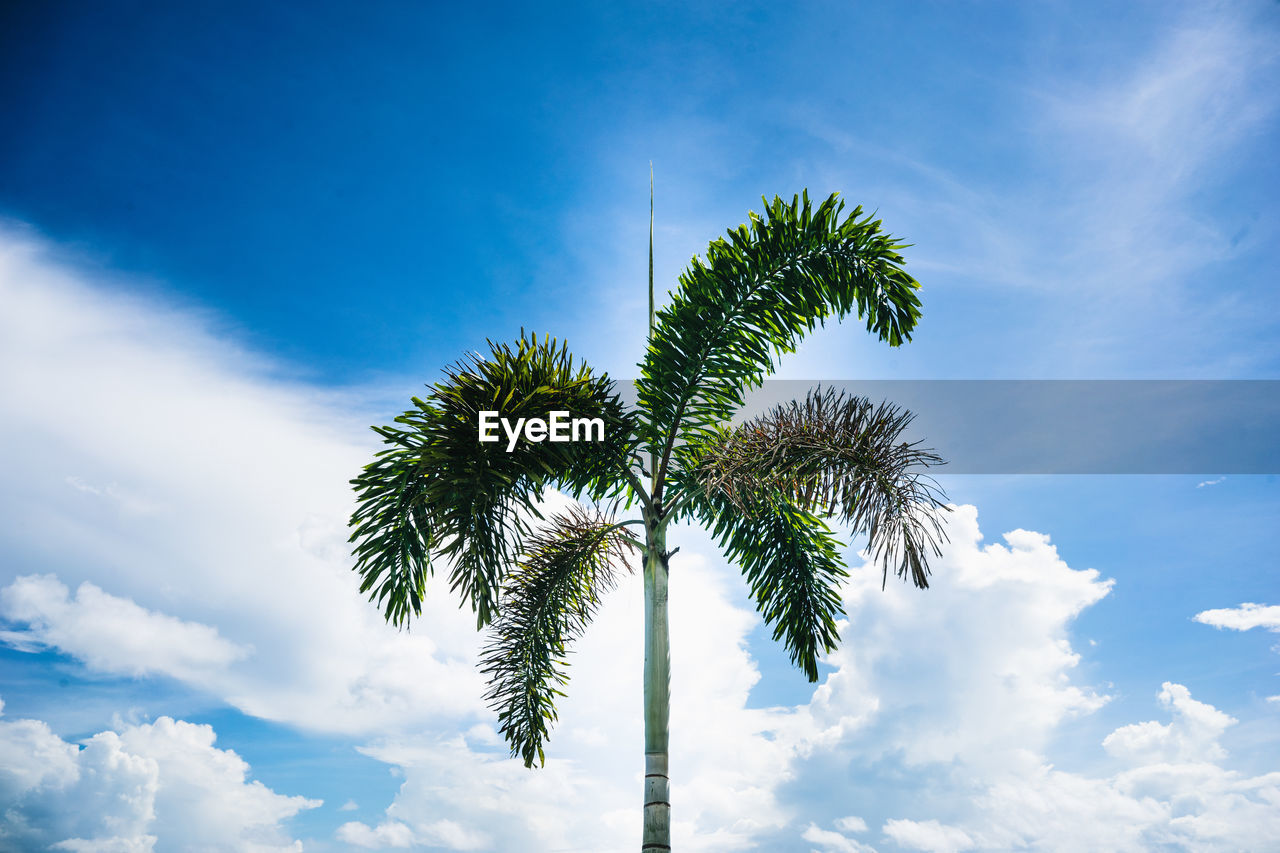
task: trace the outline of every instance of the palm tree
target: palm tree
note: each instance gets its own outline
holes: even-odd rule
[[[428,575],[446,565],[451,589],[475,610],[478,627],[491,630],[479,664],[489,680],[487,696],[513,755],[540,765],[566,679],[568,646],[584,632],[603,596],[623,578],[628,550],[642,555],[645,603],[644,672],[645,782],[642,850],[670,850],[669,741],[668,528],[691,519],[712,529],[727,557],[740,566],[763,618],[811,682],[818,680],[818,659],[838,644],[839,585],[848,576],[831,518],[868,537],[870,551],[883,568],[926,588],[929,552],[939,553],[943,494],[922,469],[942,460],[900,437],[912,415],[892,405],[822,389],[735,427],[731,422],[749,392],[817,325],[855,313],[891,347],[907,341],[920,315],[916,281],[902,269],[901,244],[858,208],[846,217],[836,195],[813,207],[806,193],[789,204],[776,197],[761,215],[710,244],[705,261],[694,257],[668,307],[653,311],[651,198],[649,340],[638,383],[638,406],[629,409],[607,379],[570,355],[564,343],[530,334],[456,364],[392,426],[374,427],[387,445],[353,482],[358,496],[351,539],[364,591],[398,627],[419,615]],[[603,422],[605,441],[543,441],[538,430],[525,430],[525,440],[479,442],[481,412],[497,412],[511,423],[560,411]],[[544,518],[541,498],[548,487],[583,502]]]

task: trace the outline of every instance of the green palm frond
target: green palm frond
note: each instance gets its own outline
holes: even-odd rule
[[[596,501],[628,495],[628,468],[635,424],[605,375],[597,375],[569,354],[565,345],[535,336],[523,337],[513,346],[492,344],[489,357],[475,356],[446,370],[444,380],[432,386],[426,400],[414,398],[415,407],[396,419],[397,426],[374,428],[390,446],[353,481],[359,502],[350,522],[362,589],[382,606],[389,621],[402,625],[420,610],[422,590],[434,559],[451,561],[450,587],[474,608],[481,626],[493,620],[503,575],[516,558],[544,487],[554,487]],[[510,453],[505,439],[490,443],[478,441],[480,412],[493,411],[513,422],[520,418],[547,418],[551,411],[568,411],[573,417],[600,418],[604,423],[604,441],[518,442]]]
[[[818,680],[817,659],[833,650],[838,642],[837,620],[843,616],[838,587],[848,575],[839,551],[840,545],[824,522],[776,490],[755,495],[749,504],[733,503],[721,494],[713,497],[706,506],[704,520],[716,535],[727,558],[741,568],[764,621],[773,627],[773,639],[783,641],[793,663],[802,669],[811,682]]]
[[[379,452],[358,478],[350,482],[356,487],[359,503],[349,523],[354,529],[349,541],[360,540],[353,550],[361,580],[360,590],[383,609],[386,620],[393,625],[404,626],[411,616],[420,614],[427,576],[432,572],[431,553],[438,525],[433,521],[427,477],[422,473],[421,462],[426,449],[422,430],[375,427],[389,448]],[[414,420],[425,421],[438,413],[425,408]],[[411,412],[397,420],[408,424]]]
[[[894,346],[908,340],[920,313],[916,281],[904,271],[899,250],[907,246],[882,231],[879,222],[857,208],[842,220],[843,203],[834,194],[815,208],[805,193],[788,204],[778,198],[766,203],[764,219],[752,213],[749,222],[709,245],[706,263],[695,257],[680,279],[670,305],[660,311],[641,370],[639,401],[649,418],[643,437],[659,460],[667,458],[677,441],[704,438],[727,420],[742,406],[743,394],[772,371],[776,355],[793,351],[802,336],[830,318],[837,319],[856,312],[879,338]]]
[[[500,728],[514,755],[522,758],[526,766],[545,762],[543,743],[548,739],[549,727],[557,718],[554,702],[568,679],[568,644],[582,634],[595,612],[603,594],[613,588],[618,568],[625,566],[625,549],[637,545],[633,534],[602,515],[577,507],[551,517],[548,524],[527,540],[518,568],[508,575],[504,586],[501,614],[492,626],[492,638],[482,653],[480,668],[489,678],[490,687],[485,697],[498,715]]]
[[[905,579],[908,575],[918,588],[928,587],[928,553],[940,554],[940,543],[946,540],[940,512],[950,511],[939,485],[923,471],[942,462],[941,457],[901,438],[913,414],[889,403],[874,404],[865,398],[816,389],[802,402],[787,403],[733,430],[725,430],[701,448],[694,476],[708,495],[719,496],[740,512],[749,513],[762,494],[781,493],[798,508],[835,517],[858,533],[868,534],[873,559]]]

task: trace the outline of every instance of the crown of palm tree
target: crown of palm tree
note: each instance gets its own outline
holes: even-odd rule
[[[900,244],[858,207],[846,217],[836,194],[814,207],[806,193],[787,203],[777,198],[691,261],[669,303],[654,314],[650,265],[650,337],[640,369],[637,407],[626,407],[607,376],[593,371],[554,339],[527,335],[452,366],[393,426],[374,427],[388,445],[353,482],[358,496],[351,538],[362,588],[397,627],[420,614],[428,576],[446,566],[450,585],[492,633],[480,659],[503,736],[527,766],[545,762],[544,748],[567,677],[565,657],[636,549],[645,559],[646,609],[646,797],[644,849],[669,849],[669,805],[666,793],[668,686],[666,617],[667,526],[692,519],[712,529],[728,559],[740,566],[763,618],[812,682],[818,679],[817,661],[838,643],[839,586],[848,575],[829,519],[867,536],[873,559],[919,587],[928,587],[928,558],[946,537],[939,519],[945,497],[923,470],[942,459],[900,438],[912,415],[894,406],[821,389],[736,427],[730,425],[748,393],[816,326],[854,314],[891,347],[908,341],[920,315],[919,284],[904,271]],[[606,441],[519,442],[512,448],[477,441],[477,423],[485,410],[512,420],[562,411],[603,420]],[[549,487],[585,503],[545,519],[540,498]],[[638,510],[634,517],[616,520],[621,510]]]

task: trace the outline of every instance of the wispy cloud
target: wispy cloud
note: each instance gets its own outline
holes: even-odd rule
[[[80,493],[104,499],[115,504],[125,513],[133,515],[143,515],[155,513],[159,508],[154,504],[124,491],[117,484],[112,483],[101,486],[91,484],[78,477],[68,475],[65,479],[66,483]]]
[[[858,192],[885,201],[880,213],[913,243],[908,265],[924,283],[928,330],[902,359],[922,355],[916,369],[946,370],[953,352],[964,351],[968,373],[1024,371],[1037,378],[1084,376],[1233,376],[1274,369],[1275,311],[1269,275],[1275,264],[1273,239],[1280,229],[1273,204],[1243,202],[1236,188],[1262,169],[1280,117],[1280,59],[1275,25],[1249,6],[1215,5],[1181,10],[1145,33],[1140,47],[1130,40],[1090,53],[1088,74],[1079,73],[1079,44],[1046,34],[1019,77],[990,83],[1001,119],[973,132],[994,151],[1006,152],[1008,165],[959,146],[953,158],[927,154],[912,140],[885,139],[881,127],[849,128],[823,105],[797,100],[793,117],[797,133],[822,142],[826,149],[810,155],[809,169],[825,186],[858,188]],[[851,346],[864,364],[868,351],[835,332],[820,333],[820,349],[810,356],[817,365],[849,364]],[[927,307],[947,298],[953,317],[939,322]]]

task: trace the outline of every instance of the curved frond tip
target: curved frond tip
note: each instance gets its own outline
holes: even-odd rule
[[[603,595],[614,587],[619,569],[626,568],[626,551],[638,546],[634,534],[598,513],[575,507],[554,516],[527,541],[517,568],[508,576],[503,590],[502,613],[492,626],[491,639],[482,652],[480,668],[490,681],[486,698],[498,716],[500,730],[515,756],[522,758],[526,766],[545,763],[544,744],[557,717],[555,702],[567,680],[569,645],[581,635],[593,617]]]

